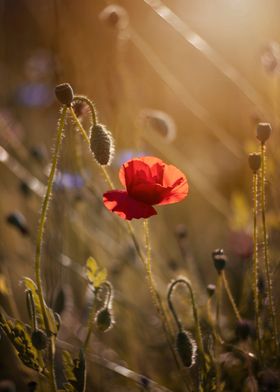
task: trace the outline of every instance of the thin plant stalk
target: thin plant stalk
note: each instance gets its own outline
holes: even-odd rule
[[[242,320],[241,316],[234,299],[226,276],[224,269],[222,272],[221,270],[221,276],[223,283],[224,286],[228,297],[233,309],[235,315],[238,321],[240,321]]]
[[[277,325],[273,298],[272,289],[271,270],[269,257],[268,250],[268,240],[267,229],[265,208],[266,208],[265,182],[266,172],[266,158],[265,149],[266,151],[265,143],[261,143],[261,205],[262,227],[263,231],[264,251],[265,270],[267,291],[269,302],[270,317],[272,322],[272,337],[275,353],[276,355],[279,349],[278,344],[277,335],[278,337],[277,330]]]
[[[58,161],[59,153],[63,137],[63,133],[66,119],[67,107],[63,106],[61,116],[59,121],[55,145],[52,160],[50,173],[48,179],[47,187],[43,202],[39,225],[39,226],[36,244],[35,265],[35,271],[36,279],[38,290],[38,294],[45,328],[48,335],[52,337],[50,338],[49,351],[49,359],[50,363],[49,368],[51,390],[54,392],[58,391],[57,390],[55,375],[54,363],[55,347],[55,338],[50,331],[50,327],[47,315],[47,311],[46,306],[44,299],[42,283],[41,276],[41,258],[42,244],[48,208],[51,195],[54,178]]]
[[[253,260],[253,288],[254,298],[255,312],[256,326],[257,348],[261,358],[262,356],[262,349],[260,333],[260,320],[259,297],[258,281],[259,271],[258,248],[258,239],[257,222],[258,200],[258,174],[257,172],[253,174],[253,241],[254,245]]]
[[[221,286],[222,282],[221,279],[222,279],[220,274],[218,274],[216,284],[216,320],[216,329],[220,334],[220,317],[221,299]]]

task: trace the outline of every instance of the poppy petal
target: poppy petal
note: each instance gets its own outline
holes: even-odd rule
[[[156,210],[151,206],[140,201],[138,201],[129,196],[129,195],[126,191],[116,190],[111,191],[107,192],[103,195],[104,206],[105,205],[107,209],[117,214],[123,219],[132,220],[130,219],[136,218],[134,219],[146,218],[157,214]]]
[[[172,165],[166,165],[165,168],[163,180],[163,186],[169,187],[171,188],[170,192],[166,194],[162,201],[157,204],[162,205],[175,203],[180,201],[184,199],[188,194],[189,188],[187,180],[184,174],[178,169]]]

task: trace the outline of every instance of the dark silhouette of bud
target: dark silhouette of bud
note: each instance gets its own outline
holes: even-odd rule
[[[20,213],[18,212],[12,212],[14,213],[10,213],[6,218],[6,222],[12,226],[14,226],[21,234],[25,236],[29,234],[29,229],[28,229],[25,217]]]
[[[207,287],[207,293],[210,299],[214,294],[216,289],[216,286],[213,284],[209,284]]]
[[[184,331],[180,331],[177,335],[176,342],[176,348],[183,365],[189,368],[189,367],[193,366],[195,362],[196,354],[197,347],[195,342],[192,338],[190,333],[186,331],[182,330]]]
[[[31,392],[35,392],[37,389],[37,383],[34,381],[30,381],[27,386],[28,386],[28,391]]]
[[[249,165],[252,171],[255,173],[260,169],[261,165],[261,154],[259,153],[250,153],[248,159]]]
[[[114,151],[114,146],[113,139],[110,132],[106,128],[104,125],[98,124],[92,127],[90,140],[91,150],[97,162],[101,165],[109,165],[113,157]]]
[[[34,331],[31,336],[31,340],[34,347],[38,350],[43,350],[46,348],[48,339],[47,340],[47,335],[41,330],[38,329]]]
[[[252,326],[250,321],[246,320],[241,320],[237,323],[235,331],[237,339],[243,341],[247,340],[251,335],[252,337]]]
[[[264,144],[269,138],[271,134],[272,130],[270,123],[269,123],[262,122],[257,125],[257,129],[256,132],[257,138],[260,142]]]
[[[280,383],[279,377],[276,372],[270,369],[265,369],[267,370],[261,371],[258,375],[258,379],[260,390],[262,392],[277,392],[279,391]]]
[[[19,184],[19,189],[23,196],[28,197],[31,195],[31,190],[27,182],[23,181],[22,180]]]
[[[70,84],[68,83],[62,83],[64,84],[60,84],[55,87],[55,93],[56,97],[60,103],[69,107],[71,104],[74,98],[74,93],[72,88]]]
[[[227,260],[226,256],[224,253],[223,249],[217,249],[212,252],[213,262],[214,260],[214,265],[218,273],[225,269],[226,264]]]
[[[43,146],[32,146],[30,149],[30,154],[38,163],[42,163],[46,160],[47,156],[47,155],[46,151]]]
[[[111,311],[106,307],[107,308],[102,308],[102,309],[98,311],[95,321],[98,329],[102,332],[105,332],[109,330],[112,326],[114,321],[113,322],[113,317]]]
[[[187,229],[185,224],[178,224],[175,229],[175,233],[178,239],[183,240],[181,239],[186,239],[188,235]]]

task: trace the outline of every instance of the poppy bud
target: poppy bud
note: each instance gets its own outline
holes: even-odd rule
[[[250,153],[248,159],[249,165],[252,171],[255,173],[260,169],[261,165],[261,154],[259,153]]]
[[[214,260],[214,265],[218,273],[220,273],[225,268],[227,259],[224,253],[223,249],[217,249],[212,252],[213,262]]]
[[[243,340],[244,341],[248,339],[248,338],[252,333],[252,327],[250,321],[246,320],[240,320],[238,322],[235,330],[236,336],[239,340]]]
[[[262,122],[257,125],[257,129],[256,132],[257,138],[261,143],[265,143],[269,138],[271,134],[272,128],[270,124],[271,123],[266,123]]]
[[[98,328],[101,332],[105,332],[109,330],[112,327],[113,323],[113,318],[111,313],[109,309],[107,307],[105,308],[104,308],[99,311],[98,312],[96,316],[96,324]]]
[[[41,330],[38,329],[34,331],[31,336],[31,340],[34,347],[38,350],[43,350],[46,348],[47,344],[47,335]]]
[[[114,148],[113,139],[110,132],[106,128],[104,125],[98,124],[93,126],[91,130],[90,145],[91,150],[97,162],[101,165],[109,165],[112,159],[114,152]]]
[[[188,368],[194,365],[197,347],[195,341],[192,339],[191,334],[186,331],[182,330],[184,331],[180,331],[177,335],[176,342],[176,348],[180,358],[184,366],[188,367]]]
[[[7,223],[8,223],[13,226],[18,230],[19,230],[21,234],[25,236],[29,234],[29,232],[25,218],[21,213],[17,212],[12,212],[14,213],[10,213],[6,218]]]
[[[214,295],[216,288],[217,287],[213,284],[209,284],[207,287],[207,289],[208,297],[210,298]]]
[[[55,87],[55,93],[56,97],[60,103],[69,107],[71,104],[74,98],[74,93],[72,88],[70,84],[68,83],[62,83],[64,84],[60,84]]]

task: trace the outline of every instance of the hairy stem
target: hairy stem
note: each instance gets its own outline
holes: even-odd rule
[[[253,177],[253,241],[254,245],[253,262],[253,287],[254,299],[255,311],[256,329],[257,343],[257,347],[260,357],[262,357],[262,348],[260,334],[260,320],[259,299],[259,295],[258,282],[259,272],[258,249],[258,242],[257,221],[258,199],[257,195],[258,193],[258,174],[254,172]]]
[[[267,291],[269,302],[270,317],[272,322],[272,337],[275,353],[276,355],[279,349],[278,344],[277,335],[278,337],[277,330],[277,325],[273,299],[272,288],[271,272],[269,256],[268,251],[268,240],[267,229],[265,208],[266,208],[265,182],[266,172],[265,174],[266,168],[266,164],[265,159],[266,161],[265,150],[265,144],[261,142],[261,204],[262,226],[263,230],[264,252],[265,270]]]
[[[46,303],[45,305],[41,276],[41,258],[42,244],[48,208],[52,190],[53,183],[57,166],[59,153],[62,141],[65,124],[66,115],[68,107],[64,106],[59,121],[55,145],[52,160],[50,173],[48,179],[47,187],[43,202],[36,244],[35,264],[35,268],[36,280],[38,289],[38,293],[45,329],[48,335],[51,336],[52,334],[50,330],[49,321],[48,322]],[[51,391],[56,392],[57,389],[55,377],[54,361],[55,349],[54,338],[52,335],[51,339],[49,349],[49,360],[50,364],[49,368]]]
[[[222,280],[228,297],[234,311],[236,317],[238,321],[242,321],[240,320],[242,319],[239,311],[233,297],[228,281],[225,274],[225,273],[224,269],[221,273]]]

